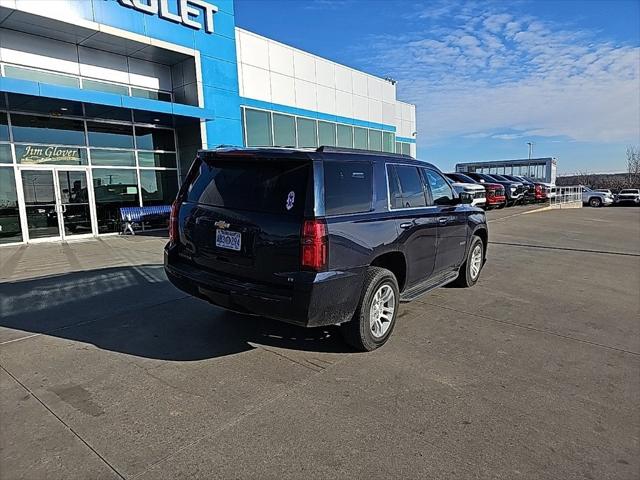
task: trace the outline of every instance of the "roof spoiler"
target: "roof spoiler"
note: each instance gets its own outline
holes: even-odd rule
[[[325,146],[321,146],[316,149],[316,152],[323,153],[345,153],[369,155],[374,155],[390,157],[395,157],[405,159],[410,159],[414,160],[414,158],[409,155],[396,153],[376,151],[363,149],[350,148],[344,147]]]

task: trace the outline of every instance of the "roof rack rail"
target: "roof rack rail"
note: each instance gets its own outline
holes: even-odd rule
[[[323,153],[342,153],[363,154],[370,155],[389,156],[401,158],[409,158],[414,159],[409,155],[396,153],[377,151],[344,147],[324,146],[317,147],[316,152]]]

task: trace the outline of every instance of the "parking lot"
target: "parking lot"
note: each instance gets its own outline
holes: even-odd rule
[[[0,248],[0,353],[1,357],[0,474],[2,479],[79,478],[173,479],[179,478],[378,478],[631,479],[640,477],[640,383],[640,210],[635,208],[589,208],[533,212],[531,206],[488,212],[490,235],[488,261],[478,284],[472,289],[443,288],[401,307],[399,322],[389,344],[371,353],[352,353],[332,328],[308,330],[222,311],[173,289],[163,275],[161,237],[109,237],[83,242]]]

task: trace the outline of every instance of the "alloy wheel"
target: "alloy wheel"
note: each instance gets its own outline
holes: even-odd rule
[[[392,324],[395,310],[395,293],[389,284],[383,284],[378,289],[374,295],[372,300],[369,314],[370,324],[370,331],[374,338],[381,338],[386,334]]]

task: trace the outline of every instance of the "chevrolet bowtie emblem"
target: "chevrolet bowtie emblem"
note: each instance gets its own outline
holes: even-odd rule
[[[229,228],[230,224],[222,220],[221,220],[214,222],[215,227],[219,228],[220,229],[225,229]]]

